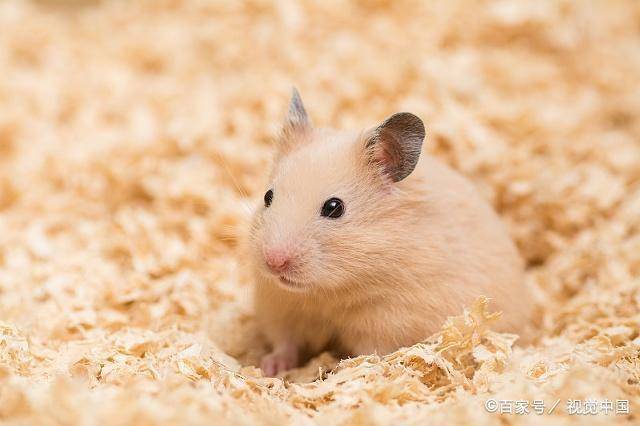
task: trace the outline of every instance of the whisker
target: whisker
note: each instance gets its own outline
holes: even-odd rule
[[[228,163],[224,156],[220,152],[216,152],[214,155],[217,160],[219,160],[219,163],[227,174],[236,190],[237,190],[241,197],[240,200],[241,205],[246,211],[250,216],[253,212],[253,208],[246,200],[250,198],[249,194],[244,191],[236,178],[229,168]]]

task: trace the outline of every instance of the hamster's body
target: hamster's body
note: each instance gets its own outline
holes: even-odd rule
[[[523,283],[523,265],[515,247],[498,216],[464,177],[432,157],[423,154],[418,161],[424,129],[418,118],[406,113],[395,115],[373,131],[356,133],[312,129],[302,108],[304,121],[295,116],[285,128],[284,143],[271,179],[273,188],[268,206],[255,215],[252,231],[252,245],[256,283],[255,304],[258,321],[274,350],[262,360],[265,372],[271,375],[297,365],[301,353],[316,354],[333,341],[346,354],[386,353],[422,340],[438,330],[447,316],[456,315],[481,295],[491,298],[490,308],[504,312],[496,329],[525,334],[530,321],[531,303]],[[342,215],[329,215],[322,203],[328,199],[340,201]],[[403,143],[414,148],[418,138],[420,142],[416,152],[394,145]]]

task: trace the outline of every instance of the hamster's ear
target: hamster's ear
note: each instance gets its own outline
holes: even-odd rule
[[[289,103],[288,112],[285,123],[285,128],[304,130],[311,127],[311,123],[304,106],[298,90],[294,87],[292,90],[291,98]]]
[[[287,115],[282,130],[282,135],[279,142],[279,147],[278,151],[279,157],[291,151],[297,146],[307,140],[311,132],[312,124],[303,105],[300,95],[294,86],[292,93]]]
[[[416,166],[421,152],[422,145],[425,135],[425,128],[422,120],[413,114],[406,112],[401,112],[393,115],[388,118],[379,126],[371,131],[365,139],[365,149],[368,162],[381,166],[384,173],[394,182],[398,182],[409,176]]]

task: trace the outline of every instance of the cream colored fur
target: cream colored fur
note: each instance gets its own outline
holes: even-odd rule
[[[271,178],[274,197],[270,208],[260,207],[254,217],[251,235],[251,247],[255,273],[255,304],[258,320],[275,351],[264,360],[272,363],[273,373],[297,365],[300,349],[315,355],[334,340],[346,354],[386,353],[422,340],[438,330],[447,316],[458,314],[479,295],[491,297],[491,308],[504,312],[497,329],[526,334],[532,303],[523,284],[523,265],[515,247],[499,218],[465,178],[432,157],[423,154],[413,174],[396,184],[385,178],[380,169],[368,163],[364,150],[365,135],[323,130],[309,130],[301,133],[284,135],[288,140],[279,154]],[[276,244],[295,252],[295,267],[287,277],[299,284],[292,288],[281,283],[265,266],[262,251],[264,244]],[[334,220],[319,215],[322,204],[330,197],[342,198],[346,207],[344,216]]]

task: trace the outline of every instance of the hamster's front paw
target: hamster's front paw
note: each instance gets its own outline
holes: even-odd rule
[[[272,352],[262,357],[261,362],[261,368],[266,377],[274,377],[283,372],[289,370],[298,366],[298,351],[296,346],[290,343],[276,346]]]

